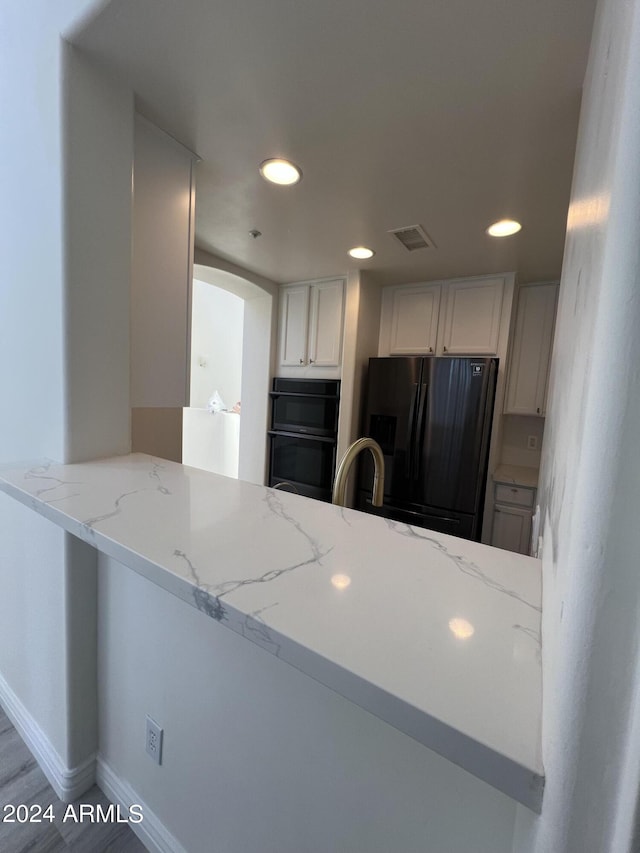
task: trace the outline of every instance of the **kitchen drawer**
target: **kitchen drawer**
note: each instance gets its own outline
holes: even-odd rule
[[[525,507],[533,507],[534,489],[520,487],[503,484],[496,484],[495,489],[495,501],[501,503],[507,503]]]

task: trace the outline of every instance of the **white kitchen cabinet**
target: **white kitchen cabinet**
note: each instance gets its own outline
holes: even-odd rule
[[[530,546],[532,517],[531,510],[504,504],[495,504],[494,508],[493,525],[491,544],[496,547],[527,555],[530,553]]]
[[[536,489],[520,485],[512,480],[508,482],[494,481],[494,497],[493,520],[491,542],[493,546],[523,554],[529,555],[531,546],[532,519],[533,509],[535,503]]]
[[[344,282],[341,279],[316,283],[310,286],[309,350],[309,363],[317,367],[339,367],[341,360],[342,334],[343,322]]]
[[[131,404],[133,408],[181,407],[189,405],[190,330],[194,240],[193,228],[195,192],[193,168],[194,155],[150,122],[137,115],[135,125],[133,188],[131,309]]]
[[[389,347],[389,355],[434,354],[436,350],[441,293],[441,284],[433,285],[415,285],[393,288],[389,293],[391,304],[391,325]]]
[[[519,287],[516,320],[508,376],[504,410],[505,414],[530,415],[546,415],[546,397],[558,293],[558,283],[525,284]]]
[[[379,346],[379,356],[399,355],[496,356],[503,351],[510,318],[510,299],[511,289],[507,289],[508,276],[500,275],[386,287],[383,291]]]
[[[306,364],[308,354],[309,302],[310,289],[308,285],[301,285],[282,288],[280,296],[280,364],[284,366],[296,366]]]
[[[341,359],[344,313],[344,279],[331,279],[319,281],[282,286],[280,292],[279,359],[280,367],[301,369],[308,375],[318,375],[325,371],[331,375],[340,367]]]
[[[504,289],[504,277],[468,279],[449,282],[444,289],[443,298],[444,319],[441,323],[441,332],[439,344],[439,354],[455,356],[462,355],[480,355],[487,356],[496,355],[498,351]]]
[[[534,489],[509,484],[497,483],[495,486],[495,497],[496,503],[501,504],[507,503],[522,507],[533,508]]]

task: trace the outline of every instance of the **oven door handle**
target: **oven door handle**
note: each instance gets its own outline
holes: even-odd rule
[[[305,440],[309,440],[335,444],[337,438],[330,436],[315,434],[308,432],[303,432],[280,430],[272,430],[267,431],[268,436],[283,436]]]
[[[298,392],[282,391],[269,391],[269,397],[273,399],[283,396],[297,398],[304,398],[312,400],[339,400],[339,396],[336,394],[314,394]]]

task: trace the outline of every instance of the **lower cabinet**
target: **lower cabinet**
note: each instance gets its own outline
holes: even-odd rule
[[[494,487],[494,498],[493,523],[491,544],[496,547],[527,555],[531,553],[532,514],[535,501],[535,489],[503,483],[496,483]]]
[[[530,544],[532,519],[531,510],[497,503],[494,507],[494,518],[491,544],[496,547],[527,555],[530,553]]]

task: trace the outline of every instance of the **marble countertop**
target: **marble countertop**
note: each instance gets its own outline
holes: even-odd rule
[[[540,810],[543,786],[540,746],[541,684],[540,638],[541,572],[538,560],[475,543],[138,454],[73,465],[43,463],[0,468],[0,489],[244,637],[314,678],[535,811]]]
[[[537,488],[538,485],[539,473],[538,469],[524,466],[506,465],[499,465],[493,474],[494,482],[531,488]]]

